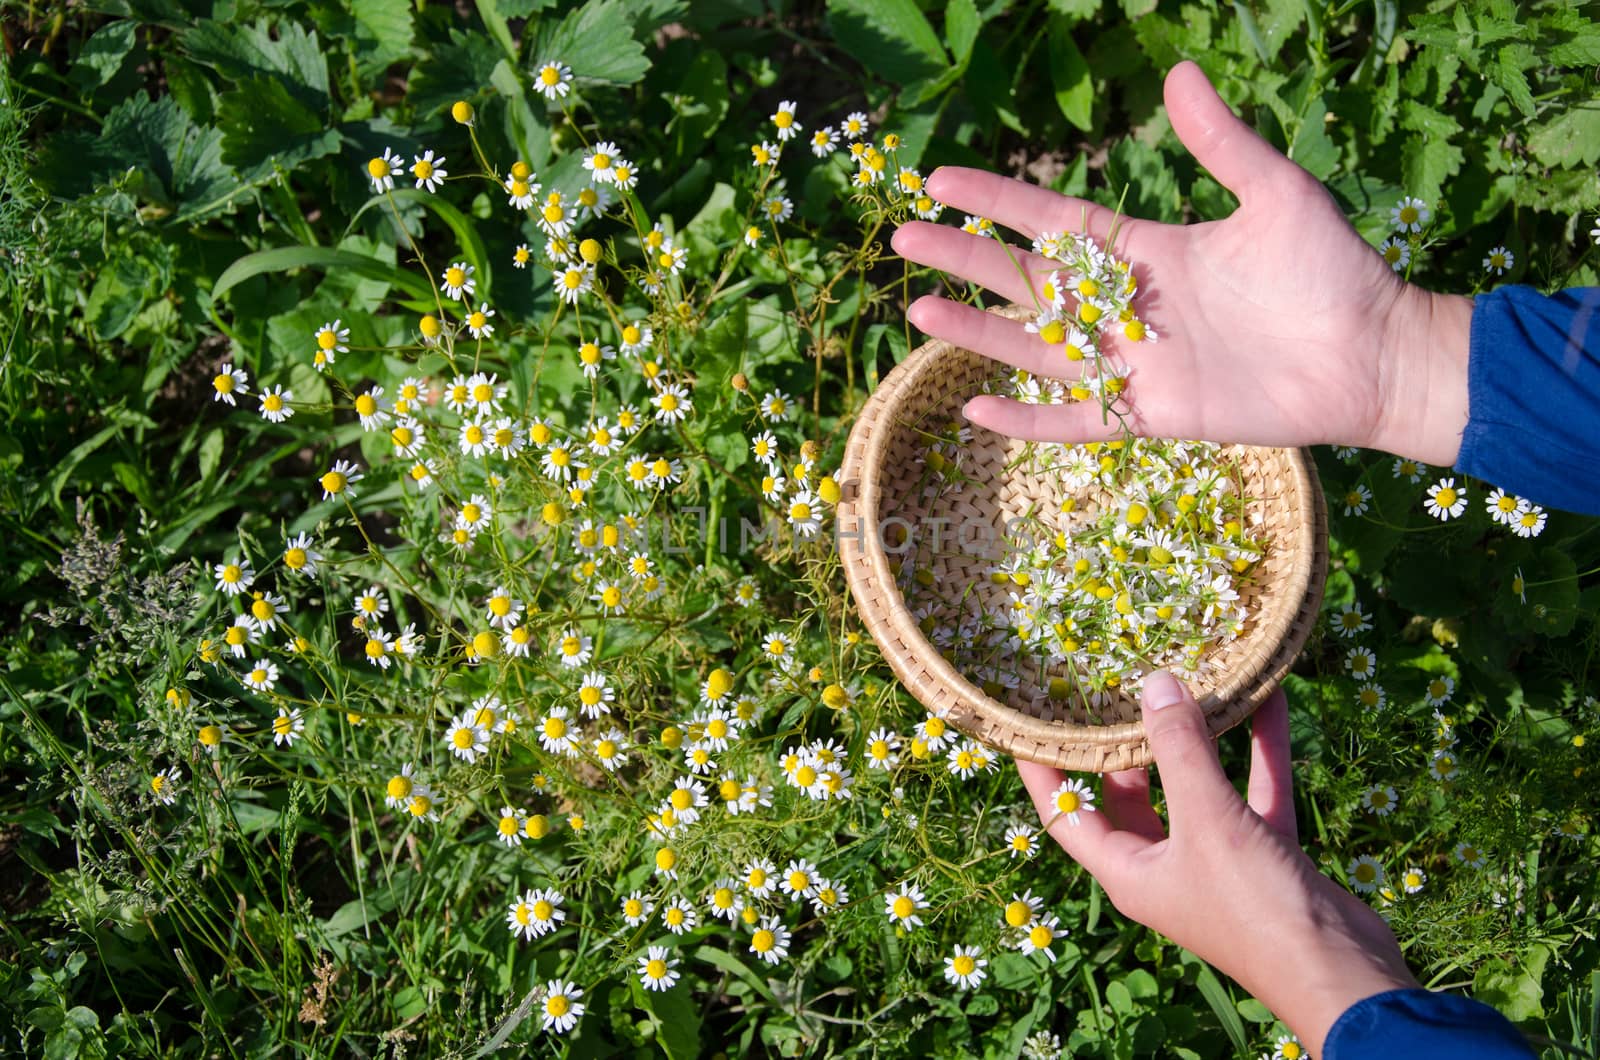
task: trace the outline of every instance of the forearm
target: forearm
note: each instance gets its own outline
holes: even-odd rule
[[[1439,467],[1455,465],[1469,413],[1468,376],[1473,300],[1464,296],[1433,293],[1409,284],[1386,319],[1380,360],[1381,413],[1368,446]]]

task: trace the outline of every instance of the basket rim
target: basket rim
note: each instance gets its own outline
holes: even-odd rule
[[[849,436],[841,469],[838,546],[848,583],[863,621],[890,667],[915,698],[965,731],[969,719],[982,721],[1008,735],[1008,754],[1069,768],[1068,761],[1088,760],[1090,768],[1103,768],[1110,757],[1117,759],[1116,768],[1150,763],[1150,755],[1141,720],[1099,725],[1035,717],[990,697],[965,677],[924,635],[912,618],[877,530],[885,453],[893,434],[894,414],[951,352],[970,352],[935,338],[918,347],[886,377],[865,403]],[[1259,662],[1205,690],[1198,699],[1214,736],[1248,717],[1292,666],[1320,609],[1327,563],[1326,514],[1321,488],[1307,449],[1251,448],[1271,453],[1290,470],[1291,492],[1300,499],[1290,531],[1297,550],[1286,572],[1289,583],[1279,583],[1270,622],[1260,615],[1250,634],[1282,625],[1277,645]],[[932,704],[920,691],[930,683],[950,692],[944,703]],[[989,310],[1012,319],[1024,319],[1032,310],[1013,305]]]

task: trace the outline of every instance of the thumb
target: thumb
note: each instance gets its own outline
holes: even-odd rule
[[[1186,686],[1168,673],[1158,669],[1144,679],[1142,693],[1143,723],[1166,798],[1174,836],[1193,825],[1186,823],[1213,819],[1227,812],[1241,800],[1223,771],[1204,715]]]
[[[1166,76],[1164,94],[1170,120],[1176,134],[1195,159],[1243,203],[1278,188],[1287,171],[1304,172],[1255,132],[1221,99],[1201,68],[1190,60],[1177,64]]]

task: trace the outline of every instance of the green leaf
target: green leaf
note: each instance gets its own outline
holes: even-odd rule
[[[1048,30],[1048,54],[1055,99],[1063,115],[1078,129],[1087,131],[1091,128],[1094,96],[1092,75],[1088,64],[1071,35],[1071,22],[1063,16],[1051,17]]]
[[[252,170],[273,163],[286,168],[335,153],[339,146],[339,134],[329,126],[323,114],[292,94],[281,79],[257,76],[241,82],[238,88],[221,96],[218,108],[218,122],[221,129],[221,158],[240,170]]]
[[[136,44],[135,31],[138,24],[132,20],[116,20],[101,26],[84,44],[73,66],[72,80],[88,92],[109,82],[119,71]]]
[[[1593,166],[1600,157],[1600,102],[1572,107],[1532,132],[1528,139],[1528,148],[1535,157],[1547,165],[1571,168]]]
[[[474,100],[483,93],[503,56],[488,37],[478,33],[468,34],[452,28],[448,40],[435,43],[412,69],[407,84],[407,100],[420,116],[430,116],[459,100]]]
[[[381,73],[388,67],[409,54],[414,36],[413,16],[414,6],[409,0],[352,0],[349,10],[357,26],[353,50],[358,60],[360,70],[367,74]]]
[[[629,977],[637,1003],[653,1016],[657,1026],[656,1040],[669,1060],[693,1060],[700,1055],[700,1015],[687,990],[647,991],[640,986],[637,979]]]
[[[1444,182],[1459,171],[1464,157],[1461,149],[1448,141],[1424,133],[1406,137],[1402,145],[1401,160],[1401,172],[1406,192],[1419,197],[1428,203],[1436,205],[1441,198]]]
[[[102,339],[110,340],[122,334],[144,306],[151,285],[157,278],[153,270],[141,256],[126,253],[115,258],[100,270],[84,308],[85,319]]]
[[[283,91],[297,99],[315,112],[326,112],[329,102],[329,85],[326,59],[317,35],[291,22],[279,23],[276,39],[268,22],[259,19],[254,25],[237,25],[221,20],[204,19],[178,37],[181,47],[195,61],[211,66],[229,80],[240,82],[259,76],[278,82]]]
[[[211,293],[212,301],[218,301],[230,290],[245,280],[258,275],[306,267],[329,269],[341,268],[355,271],[364,275],[386,280],[421,301],[433,301],[434,293],[425,281],[392,265],[367,256],[329,248],[294,246],[255,252],[238,259],[228,266],[214,284]]]
[[[1550,956],[1549,947],[1537,943],[1525,951],[1520,962],[1515,963],[1502,959],[1495,959],[1482,966],[1475,975],[1472,994],[1478,1000],[1493,1006],[1513,1022],[1544,1018],[1542,977]]]
[[[1538,61],[1530,47],[1519,43],[1502,48],[1494,62],[1486,64],[1485,71],[1492,82],[1500,87],[1522,115],[1527,118],[1535,117],[1536,109],[1531,89],[1524,71],[1537,65]]]
[[[582,7],[570,13],[558,23],[541,25],[528,56],[529,63],[560,61],[570,66],[575,80],[623,85],[634,84],[643,78],[652,65],[643,46],[632,34],[632,23],[625,5],[614,0],[589,0]]]
[[[1326,181],[1338,166],[1340,155],[1337,147],[1327,133],[1325,123],[1327,108],[1324,99],[1318,98],[1311,103],[1303,117],[1290,146],[1289,157],[1301,165],[1320,181]]]
[[[1101,0],[1049,0],[1048,5],[1049,10],[1077,22],[1092,19],[1099,14],[1101,6]]]
[[[74,131],[60,134],[48,141],[34,175],[54,193],[64,197],[80,196],[132,170],[131,189],[161,208],[172,224],[204,219],[228,207],[250,187],[224,165],[220,154],[221,132],[196,126],[169,95],[153,102],[142,90],[116,107],[108,115],[97,137]]]
[[[1238,1053],[1242,1055],[1248,1053],[1248,1042],[1244,1026],[1230,993],[1208,964],[1200,963],[1198,970],[1196,985]]]
[[[938,36],[913,0],[827,0],[827,22],[841,48],[880,79],[903,84],[938,77],[949,64]]]
[[[686,156],[696,156],[703,150],[711,135],[722,122],[730,109],[727,64],[720,54],[710,49],[699,53],[685,71],[678,91],[685,101],[676,110],[674,121],[680,134]]]
[[[957,65],[964,67],[970,56],[972,49],[983,23],[983,19],[972,0],[951,0],[945,10],[945,42]]]
[[[221,428],[213,428],[204,435],[197,454],[200,481],[205,484],[212,479],[220,464],[225,441],[225,437]]]

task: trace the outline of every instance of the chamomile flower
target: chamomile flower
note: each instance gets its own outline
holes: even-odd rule
[[[743,898],[737,893],[738,881],[725,877],[717,880],[704,899],[711,916],[733,923],[744,908]]]
[[[416,779],[414,765],[408,762],[403,764],[400,772],[391,776],[385,784],[385,802],[391,809],[404,809],[417,790],[426,791],[426,786]]]
[[[680,976],[676,969],[679,963],[677,959],[670,958],[670,952],[666,947],[650,946],[645,955],[639,957],[637,969],[641,985],[647,990],[658,991],[668,990],[678,982]]]
[[[774,966],[787,955],[791,933],[775,915],[761,918],[759,925],[751,936],[749,951],[766,963]]]
[[[1512,531],[1519,537],[1530,538],[1539,536],[1544,530],[1547,519],[1547,513],[1541,506],[1529,504],[1526,509],[1519,514],[1511,524]]]
[[[348,327],[342,326],[342,320],[337,319],[326,323],[314,332],[313,339],[315,343],[314,366],[320,373],[327,365],[335,364],[336,354],[348,352],[347,342],[350,332]]]
[[[467,531],[471,535],[475,535],[488,526],[493,515],[493,508],[488,499],[480,494],[473,494],[461,507],[454,520],[454,526],[458,529]]]
[[[420,156],[415,156],[410,172],[415,179],[415,188],[419,190],[424,189],[431,193],[437,192],[439,186],[448,175],[444,167],[445,157],[434,158],[434,152],[430,149]]]
[[[1411,895],[1422,891],[1427,881],[1427,876],[1423,870],[1415,866],[1408,866],[1400,878],[1402,888],[1406,894]]]
[[[1401,232],[1411,234],[1420,233],[1432,218],[1429,208],[1420,198],[1408,196],[1401,199],[1399,203],[1391,209],[1391,225]]]
[[[302,532],[286,542],[282,556],[283,566],[294,573],[306,576],[315,576],[323,556],[312,547],[314,543],[309,533]]]
[[[1373,858],[1367,855],[1361,855],[1352,860],[1347,869],[1347,876],[1352,887],[1357,893],[1372,893],[1385,883],[1385,874],[1381,865]]]
[[[795,902],[809,897],[814,893],[819,877],[816,866],[807,859],[795,859],[790,861],[779,878],[780,889]]]
[[[258,660],[253,661],[251,666],[241,677],[242,682],[252,690],[260,692],[271,692],[279,678],[279,671],[276,665],[269,660]]]
[[[865,113],[857,111],[847,115],[840,127],[840,131],[845,139],[851,141],[860,140],[868,134],[870,128],[868,119]]]
[[[617,351],[609,345],[603,345],[597,341],[589,340],[579,343],[578,356],[584,375],[590,379],[596,379],[604,362],[614,359]]]
[[[538,725],[538,740],[547,752],[571,757],[577,754],[577,739],[580,735],[569,720],[570,714],[569,710],[564,704],[551,705]]]
[[[777,129],[776,134],[780,143],[788,141],[800,132],[802,127],[795,119],[796,106],[794,102],[786,100],[779,103],[777,110],[769,117]]]
[[[592,639],[577,629],[568,627],[562,634],[556,645],[556,656],[563,667],[583,667],[590,659],[592,652]]]
[[[600,141],[582,155],[582,167],[591,174],[592,180],[609,182],[613,175],[613,165],[621,157],[617,145],[608,141]]]
[[[1470,842],[1461,842],[1456,845],[1453,852],[1454,857],[1462,864],[1474,869],[1481,869],[1486,865],[1487,859],[1480,848]]]
[[[353,611],[363,627],[373,622],[389,612],[389,603],[381,586],[371,584],[366,590],[356,593],[353,599]]]
[[[763,207],[770,221],[775,223],[787,221],[793,214],[793,201],[786,195],[779,193],[768,198]]]
[[[621,901],[621,913],[626,924],[630,927],[638,927],[648,920],[654,908],[654,903],[649,897],[639,890],[634,890]]]
[[[532,252],[525,242],[517,245],[513,252],[513,267],[524,270],[532,259]]]
[[[413,458],[418,456],[426,435],[426,428],[418,421],[408,416],[402,416],[390,431],[389,436],[397,456],[404,458]]]
[[[1372,497],[1370,489],[1362,484],[1355,484],[1344,496],[1344,515],[1349,516],[1360,516],[1365,514],[1369,508]]]
[[[149,779],[149,789],[153,798],[162,805],[170,806],[175,803],[177,796],[177,788],[183,778],[178,766],[170,766],[156,773]]]
[[[360,423],[364,431],[375,431],[390,419],[390,413],[380,405],[384,394],[384,388],[376,386],[356,396],[354,408],[358,415]]]
[[[357,496],[354,485],[362,480],[363,476],[356,463],[339,459],[332,468],[321,476],[318,481],[322,489],[324,500],[346,499],[353,500]]]
[[[1363,612],[1358,601],[1342,605],[1332,622],[1334,630],[1339,636],[1348,638],[1372,629],[1371,615]]]
[[[533,208],[537,196],[541,190],[541,184],[513,175],[505,180],[503,185],[508,197],[506,202],[515,209],[526,210]],[[526,261],[522,256],[527,250],[523,244],[514,260],[514,265],[520,268],[525,266]],[[557,255],[549,255],[555,259]]]
[[[803,489],[790,498],[787,505],[787,518],[797,537],[807,539],[817,536],[821,525],[821,509],[816,496],[808,489]]]
[[[1271,1060],[1306,1060],[1307,1054],[1303,1045],[1292,1035],[1284,1035],[1277,1038]]]
[[[1396,458],[1392,465],[1392,473],[1395,478],[1403,478],[1412,483],[1418,483],[1426,473],[1428,469],[1427,465],[1405,458]]]
[[[573,75],[570,67],[558,61],[547,61],[534,68],[532,80],[534,89],[549,100],[553,101],[563,98],[570,92]]]
[[[240,368],[224,363],[212,380],[213,393],[212,398],[213,402],[224,402],[236,408],[236,395],[242,396],[249,392],[248,382],[248,374]]]
[[[1411,257],[1411,248],[1409,242],[1394,236],[1390,236],[1381,243],[1378,249],[1385,262],[1394,272],[1401,272],[1409,265]]]
[[[1424,701],[1427,706],[1436,708],[1446,703],[1452,696],[1455,686],[1454,679],[1446,675],[1437,675],[1431,679],[1425,689],[1424,696]]]
[[[885,895],[885,912],[890,922],[899,927],[908,929],[923,925],[923,921],[919,914],[922,910],[927,909],[929,904],[920,889],[911,884],[903,883],[897,890]]]
[[[213,571],[217,590],[229,596],[240,595],[249,589],[255,578],[255,574],[248,558],[231,558],[223,563],[214,564]]]
[[[752,165],[758,168],[775,164],[780,152],[780,147],[765,141],[751,146]]]
[[[986,976],[987,960],[981,957],[981,948],[974,946],[965,946],[957,944],[952,955],[944,958],[944,977],[950,983],[964,989],[976,988]]]
[[[1495,488],[1486,496],[1485,505],[1487,513],[1494,522],[1508,526],[1513,525],[1519,513],[1524,509],[1525,503],[1522,499],[1499,488]]]
[[[468,330],[475,339],[481,339],[492,336],[495,327],[489,321],[496,313],[485,302],[480,304],[479,308],[468,313],[464,319]]]
[[[303,733],[305,725],[304,718],[301,710],[297,708],[290,710],[280,706],[277,716],[271,722],[275,746],[291,746]]]
[[[1459,763],[1454,753],[1446,749],[1435,750],[1430,760],[1429,773],[1433,779],[1447,783],[1453,781],[1459,773]]]
[[[1060,929],[1059,919],[1052,913],[1037,917],[1026,928],[1017,943],[1018,949],[1025,955],[1041,952],[1052,964],[1057,958],[1050,946],[1063,933]]]
[[[575,305],[582,296],[591,290],[594,277],[593,269],[586,264],[569,263],[555,274],[554,283],[558,296],[568,304]]]
[[[524,839],[523,830],[527,812],[508,806],[501,806],[496,825],[496,838],[509,847],[519,847]]]
[[[693,405],[687,389],[682,384],[672,383],[659,389],[652,400],[657,409],[656,421],[668,425],[680,422],[692,411]]]
[[[1347,652],[1344,662],[1344,668],[1350,675],[1358,680],[1364,680],[1369,679],[1374,675],[1376,667],[1376,656],[1371,650],[1363,647],[1354,647]]]
[[[891,730],[880,728],[875,730],[869,735],[864,753],[868,768],[888,771],[893,770],[898,763],[901,744],[900,736]]]
[[[772,894],[778,883],[776,866],[769,860],[761,857],[746,863],[742,870],[742,883],[746,890],[755,898],[764,898]]]
[[[404,172],[403,157],[393,152],[392,148],[386,146],[381,157],[372,157],[364,167],[367,175],[373,182],[375,193],[380,194],[394,189],[394,177],[402,176]]]
[[[1055,816],[1064,816],[1071,825],[1076,826],[1080,823],[1079,816],[1080,812],[1095,812],[1094,793],[1083,780],[1076,778],[1067,778],[1051,795],[1051,807]]]
[[[566,1034],[574,1027],[586,1010],[584,1004],[578,1000],[584,992],[573,982],[556,979],[547,982],[542,989],[541,1010],[541,1025],[543,1030]]]
[[[1483,260],[1483,269],[1496,275],[1502,275],[1513,268],[1515,262],[1514,255],[1503,245],[1492,248]]]
[[[646,352],[653,344],[653,332],[652,328],[637,321],[631,321],[624,324],[620,333],[620,351],[624,356],[637,357]]]
[[[661,911],[661,922],[674,935],[682,935],[698,926],[698,914],[692,904],[682,897],[673,897],[663,904]],[[663,874],[675,877],[675,872],[667,872],[663,869]],[[657,855],[669,849],[664,847]],[[656,865],[660,870],[660,857]]]
[[[1032,829],[1023,825],[1013,825],[1006,830],[1004,841],[1011,857],[1015,858],[1031,859],[1038,853],[1039,845],[1037,833]]]
[[[811,153],[818,158],[824,158],[833,153],[838,142],[838,137],[831,127],[824,126],[817,129],[810,138]]]
[[[264,389],[259,395],[259,412],[263,419],[273,423],[281,423],[294,416],[294,410],[291,404],[293,394],[279,385]]]
[[[1394,787],[1385,785],[1372,785],[1363,792],[1361,799],[1362,808],[1378,817],[1385,817],[1393,813],[1398,805],[1398,797]]]
[[[780,390],[772,390],[765,394],[760,401],[759,411],[764,419],[775,422],[788,419],[793,409],[794,399]],[[776,449],[774,445],[772,459],[776,461]],[[771,437],[770,432],[766,432],[767,437]],[[760,458],[766,460],[766,456]]]
[[[1430,487],[1427,492],[1426,510],[1429,514],[1442,521],[1461,516],[1466,506],[1466,493],[1464,488],[1457,490],[1453,476],[1441,479]]]
[[[1358,706],[1367,711],[1381,711],[1387,704],[1386,690],[1380,685],[1374,682],[1367,682],[1358,689],[1356,698]]]
[[[475,292],[474,266],[465,262],[456,262],[449,265],[441,275],[445,296],[452,300],[468,300]]]
[[[453,717],[447,727],[444,740],[452,754],[470,764],[474,763],[480,755],[487,754],[490,741],[490,734],[487,728],[477,724],[468,712]]]

